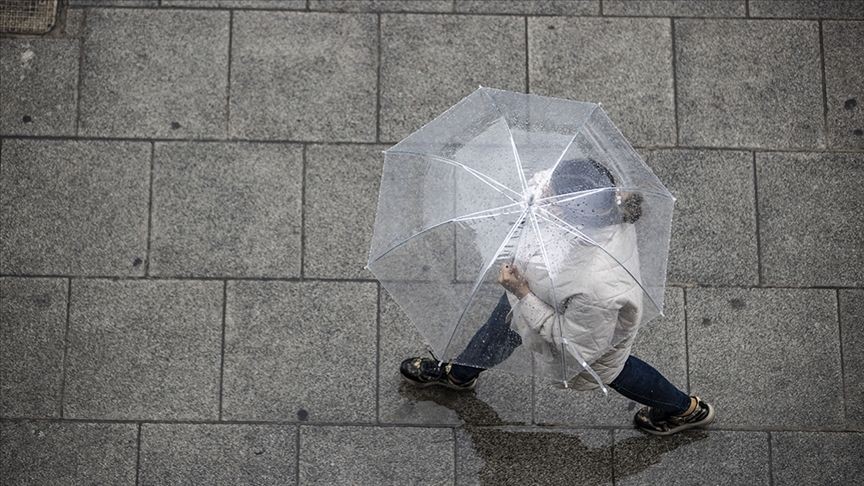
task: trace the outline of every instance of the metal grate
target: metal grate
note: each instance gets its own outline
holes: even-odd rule
[[[58,4],[58,0],[0,0],[0,33],[11,34],[40,34],[47,33],[55,25]]]

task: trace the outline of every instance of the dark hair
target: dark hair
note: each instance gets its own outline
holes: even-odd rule
[[[617,187],[617,182],[615,176],[604,166],[591,158],[561,160],[551,175],[550,188],[555,195],[560,195],[608,187]],[[640,193],[629,193],[619,204],[616,200],[617,191],[602,191],[590,196],[592,200],[591,204],[596,207],[607,208],[618,208],[617,217],[605,216],[599,216],[595,222],[597,225],[614,224],[621,221],[632,224],[639,220],[642,214],[642,203],[644,199]]]

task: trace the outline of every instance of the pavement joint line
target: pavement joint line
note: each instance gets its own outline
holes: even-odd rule
[[[74,132],[76,136],[80,134],[81,102],[81,90],[83,73],[84,41],[86,30],[86,10],[81,12],[81,17],[78,36],[78,45],[79,49],[78,58],[78,69],[76,87],[76,109],[75,128]]]
[[[149,179],[148,183],[149,187],[148,192],[149,196],[148,203],[148,216],[147,231],[146,250],[144,266],[144,275],[149,277],[149,270],[151,258],[151,247],[152,229],[154,189],[153,178],[154,180],[155,154],[155,143],[151,142],[150,153]]]
[[[529,36],[529,32],[528,17],[527,14],[524,18],[524,32],[525,54],[525,92],[526,94],[530,93],[530,57]]]
[[[828,113],[827,93],[826,64],[825,56],[823,28],[823,21],[819,19],[818,26],[820,53],[820,66],[822,91],[823,111],[823,127],[822,134],[825,147],[829,146]]]
[[[136,451],[135,482],[136,486],[139,484],[140,476],[140,467],[141,445],[142,427],[142,423],[139,422],[137,425],[136,444]]]
[[[299,485],[300,483],[299,471],[300,467],[300,454],[301,440],[300,435],[301,431],[299,426],[294,428],[295,438],[295,485]]]
[[[745,0],[745,18],[750,18],[750,10],[749,6],[750,0]]]
[[[768,462],[769,486],[773,486],[774,482],[773,477],[774,476],[773,471],[773,463],[772,440],[772,435],[771,431],[767,431],[767,444]]]
[[[65,388],[66,386],[66,366],[69,343],[70,320],[71,300],[71,293],[72,279],[70,278],[66,281],[67,293],[66,313],[63,346],[63,352],[61,362],[61,377],[60,394],[59,413],[60,419],[64,417]]]
[[[200,7],[192,5],[172,5],[150,6],[116,5],[97,6],[87,5],[68,7],[72,9],[88,10],[99,9],[125,9],[162,11],[179,10],[204,11],[224,11],[228,10],[273,13],[285,12],[304,13],[322,13],[346,15],[383,14],[441,16],[517,17],[526,16],[547,18],[551,17],[601,19],[606,18],[648,19],[659,18],[677,18],[701,20],[736,20],[743,21],[756,20],[779,21],[837,20],[842,21],[860,21],[864,18],[848,17],[815,17],[811,16],[791,17],[717,16],[656,15],[601,14],[589,15],[567,15],[540,13],[474,12],[454,11],[450,12],[385,10],[347,11],[304,8],[266,8],[244,7]]]
[[[672,74],[672,80],[673,110],[675,125],[675,146],[679,146],[681,138],[680,135],[680,129],[681,125],[679,120],[678,99],[679,101],[677,85],[677,64],[675,18],[670,18],[670,25],[671,49],[672,60],[671,64]]]
[[[306,242],[306,197],[307,175],[307,169],[308,147],[304,143],[301,148],[301,190],[300,213],[300,270],[300,279],[305,279],[305,264]]]
[[[231,83],[233,39],[233,20],[234,14],[233,10],[229,10],[228,45],[228,62],[227,69],[226,92],[225,119],[225,135],[226,137],[230,136],[230,123],[231,105],[230,101],[231,97]]]
[[[617,425],[561,424],[540,424],[534,425],[522,422],[506,422],[498,424],[446,423],[385,423],[363,422],[318,422],[278,420],[230,420],[226,421],[210,420],[188,420],[112,419],[30,417],[0,417],[0,422],[14,423],[33,422],[43,423],[114,424],[171,425],[208,425],[221,426],[242,425],[316,427],[400,428],[413,428],[462,429],[467,428],[487,430],[493,430],[505,428],[515,428],[539,432],[548,431],[553,432],[571,430],[638,430],[625,424]],[[702,430],[708,432],[732,432],[765,433],[777,432],[790,433],[807,432],[831,434],[857,434],[864,435],[864,430],[836,427],[832,428],[804,427],[795,428],[771,426],[727,426],[712,426]]]
[[[689,329],[687,307],[687,289],[682,289],[683,299],[684,326],[685,342],[685,373],[687,391],[688,395],[693,392],[691,390],[690,375],[689,345]]]
[[[452,439],[453,461],[453,468],[454,480],[459,477],[458,472],[458,462],[457,439],[457,429],[452,427]]]
[[[151,138],[82,136],[26,135],[0,134],[0,139],[17,140],[95,141],[116,142],[165,143],[238,143],[316,145],[328,146],[353,145],[363,146],[368,145],[393,145],[399,142],[387,140],[377,141],[331,141],[309,140],[270,139],[226,138],[197,138],[193,139],[173,138]],[[639,150],[689,150],[773,153],[814,154],[864,154],[864,148],[821,148],[816,147],[806,148],[802,147],[796,148],[738,147],[690,145],[634,145],[633,148]]]
[[[848,424],[849,420],[847,406],[847,399],[845,375],[845,358],[843,350],[842,325],[842,319],[840,295],[840,291],[838,289],[835,294],[836,302],[836,307],[838,327],[838,339],[840,363],[841,387],[841,392],[843,400],[842,405],[844,422]]]
[[[760,232],[761,231],[760,222],[761,217],[759,210],[758,176],[756,157],[756,153],[752,152],[752,168],[753,186],[755,229],[755,233],[757,249],[757,287],[763,288],[764,278],[764,270],[762,264],[762,248]]]
[[[227,297],[227,279],[223,283],[222,301],[221,332],[220,360],[218,410],[218,417],[219,421],[223,421],[223,389],[224,383],[225,349],[226,319]]]
[[[375,138],[376,142],[380,142],[381,138],[380,134],[381,132],[380,122],[381,118],[381,75],[382,67],[381,63],[382,57],[382,39],[381,14],[376,14],[377,46],[377,69],[376,92],[376,115]]]
[[[136,280],[145,281],[218,281],[287,282],[302,283],[307,282],[326,283],[330,282],[353,283],[378,283],[377,279],[311,277],[307,278],[291,277],[242,277],[220,276],[197,277],[167,276],[149,276],[145,277],[127,276],[68,275],[62,274],[53,275],[39,274],[0,274],[0,277],[17,278],[39,278],[54,279],[65,278],[79,280],[101,280],[124,281]],[[757,290],[862,290],[864,287],[834,286],[799,286],[765,285],[761,286],[743,285],[684,284],[673,283],[667,285],[666,288],[695,289],[713,289],[726,290],[730,289]]]
[[[376,368],[375,373],[375,397],[376,423],[381,423],[380,416],[380,369],[381,347],[380,343],[381,313],[381,302],[382,294],[380,282],[377,282],[376,315],[376,359],[375,364]]]
[[[611,442],[610,451],[610,463],[612,479],[612,486],[616,486],[616,480],[615,459],[616,437],[616,430],[612,429],[610,432],[610,438]]]

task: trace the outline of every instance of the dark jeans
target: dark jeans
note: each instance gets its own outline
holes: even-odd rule
[[[457,361],[468,362],[480,365],[476,367],[454,364],[451,369],[451,375],[456,381],[464,382],[476,377],[484,370],[491,368],[507,359],[517,347],[522,344],[521,336],[509,326],[506,317],[511,309],[505,293],[484,325],[475,334],[463,352],[457,357]],[[631,354],[627,360],[620,374],[608,385],[620,394],[632,400],[670,414],[681,414],[690,407],[690,397],[678,389],[653,367]]]

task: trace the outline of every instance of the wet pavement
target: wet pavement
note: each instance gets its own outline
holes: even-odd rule
[[[851,0],[632,1],[628,0],[70,0],[56,30],[45,36],[0,39],[0,476],[5,484],[805,484],[863,484],[864,452],[864,206],[858,186],[864,179],[864,74],[859,58],[864,39],[864,3]],[[404,357],[426,353],[420,335],[365,268],[384,150],[480,86],[600,102],[678,200],[672,230],[665,316],[642,330],[634,350],[682,388],[714,402],[719,417],[712,428],[663,439],[642,435],[629,424],[637,406],[621,397],[561,390],[544,381],[489,371],[471,393],[414,389],[401,382],[397,366]]]

